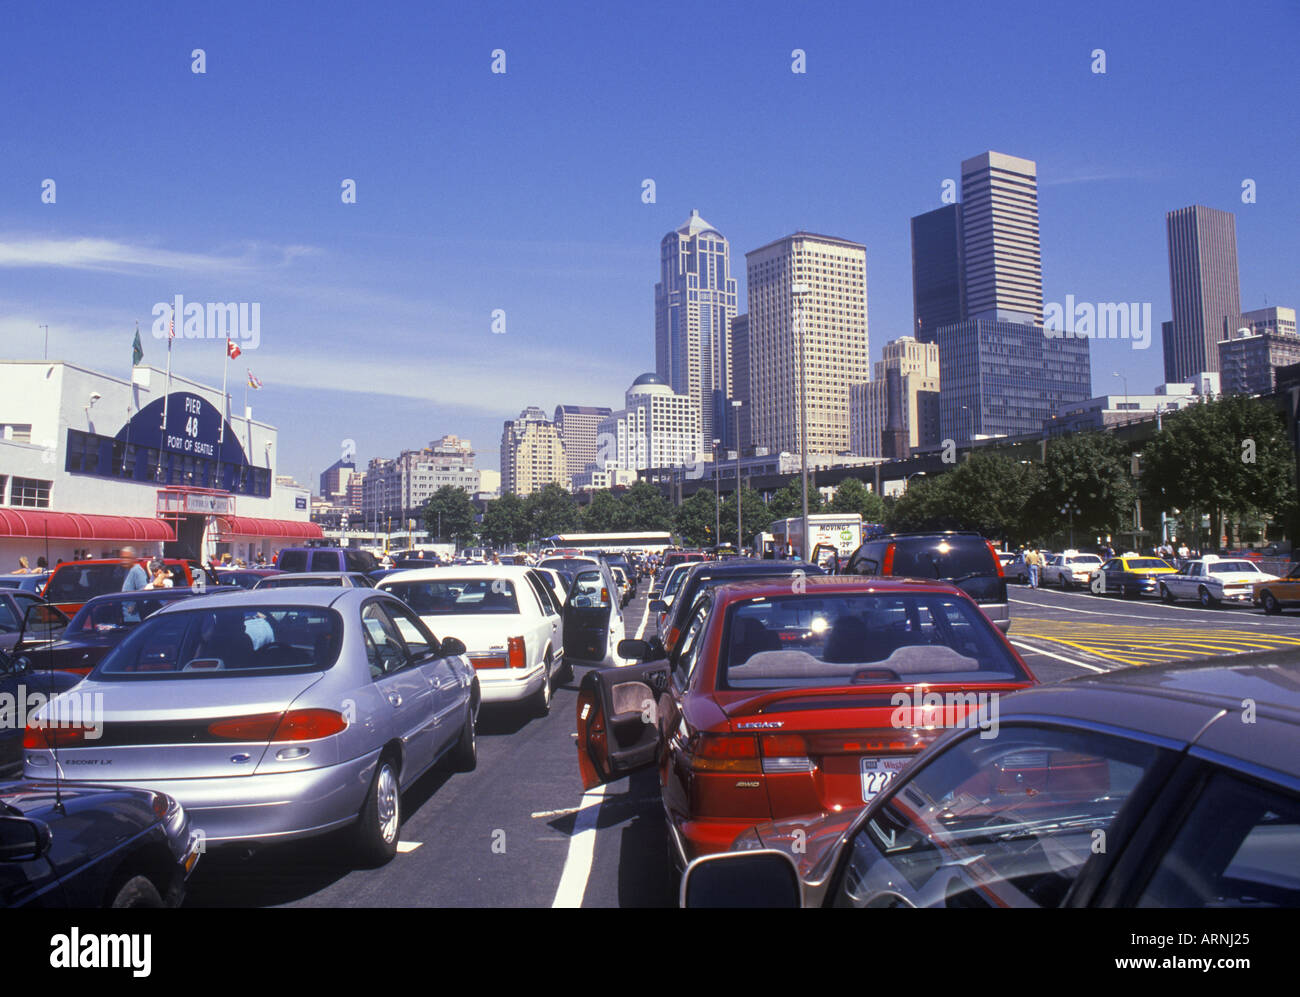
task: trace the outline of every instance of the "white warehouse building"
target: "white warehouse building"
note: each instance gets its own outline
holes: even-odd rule
[[[46,557],[50,567],[60,560],[114,556],[123,546],[134,546],[138,554],[215,559],[225,552],[252,563],[259,552],[269,558],[279,548],[321,537],[320,528],[309,521],[309,490],[276,482],[276,428],[250,418],[231,416],[221,390],[172,373],[169,392],[166,372],[147,366],[133,367],[130,380],[60,361],[0,361],[0,573],[13,571],[22,555],[34,566],[38,557]]]

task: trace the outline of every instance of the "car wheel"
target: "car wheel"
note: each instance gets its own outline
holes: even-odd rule
[[[1212,608],[1218,605],[1218,599],[1217,601],[1203,585],[1198,591],[1200,603],[1203,608]]]
[[[1276,615],[1280,613],[1282,607],[1276,598],[1271,592],[1266,590],[1262,595],[1261,600],[1265,613],[1271,615]]]
[[[366,865],[375,866],[386,864],[396,854],[401,820],[401,795],[396,764],[391,756],[385,755],[380,758],[375,776],[355,830],[354,844],[356,856]]]
[[[537,717],[545,717],[549,714],[551,701],[551,660],[547,659],[544,666],[544,678],[541,688],[532,696],[531,705],[533,715]]]
[[[477,760],[477,748],[474,711],[471,703],[467,708],[465,721],[460,738],[456,746],[451,752],[449,760],[454,770],[458,772],[471,772],[476,768]]]
[[[165,906],[156,888],[148,878],[142,875],[137,875],[123,883],[114,896],[109,906],[114,909],[129,908],[161,908]]]

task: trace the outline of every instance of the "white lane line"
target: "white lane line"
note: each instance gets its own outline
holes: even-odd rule
[[[565,816],[577,813],[582,808],[578,807],[573,807],[555,810],[534,812],[529,815],[533,819],[541,819]]]
[[[1172,610],[1204,614],[1211,613],[1234,624],[1250,625],[1270,629],[1278,629],[1275,624],[1284,622],[1257,619],[1233,613],[1229,607],[1218,610],[1205,610],[1199,607],[1166,604],[1162,602],[1143,603],[1145,608],[1161,610]],[[1126,613],[1087,610],[1051,603],[1008,598],[1010,602],[1042,609],[1066,611],[1089,615],[1105,616],[1118,619],[1132,619],[1147,622],[1158,622],[1160,617]],[[1099,598],[1075,592],[1053,594],[1073,595],[1085,598]],[[1204,618],[1201,622],[1211,623],[1216,621]]]
[[[557,816],[576,812],[574,829],[569,841],[569,847],[552,908],[581,908],[593,860],[597,825],[607,785],[601,784],[586,792],[578,808],[562,811],[534,813],[532,817]],[[647,600],[644,614],[636,632],[637,639],[641,639],[649,620],[649,600]]]
[[[1018,648],[1051,657],[1073,665],[1099,673],[1104,673],[1111,670],[1086,663],[1015,640],[1010,640],[1011,644]]]
[[[586,792],[576,816],[574,830],[569,840],[569,847],[552,908],[581,908],[593,860],[597,822],[606,786],[601,784]]]

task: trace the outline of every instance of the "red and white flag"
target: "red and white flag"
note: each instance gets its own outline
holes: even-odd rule
[[[239,347],[233,340],[228,338],[227,343],[227,354],[229,358],[234,359],[239,357],[242,351]]]
[[[169,340],[174,340],[175,336],[175,327],[174,314],[169,323]]]

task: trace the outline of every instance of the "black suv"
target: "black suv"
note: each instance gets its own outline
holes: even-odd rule
[[[863,543],[850,557],[842,573],[886,577],[911,577],[950,582],[967,593],[1002,632],[1007,632],[1010,621],[1005,577],[995,548],[977,532],[938,532],[888,534]]]

